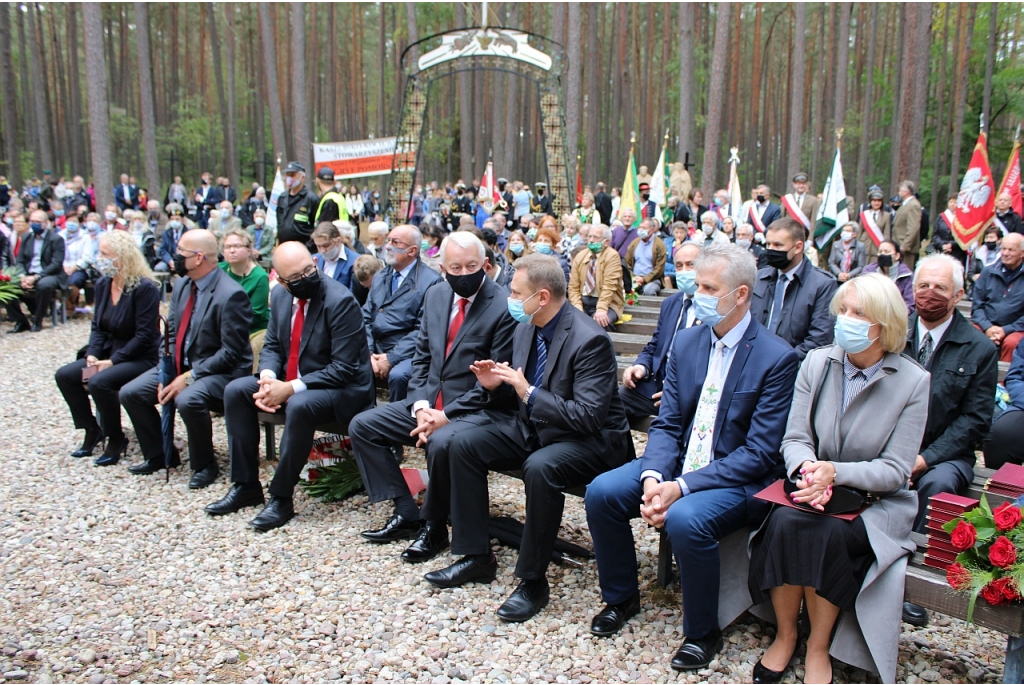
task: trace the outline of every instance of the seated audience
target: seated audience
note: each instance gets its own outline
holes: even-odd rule
[[[985,467],[996,470],[1005,463],[1024,464],[1024,410],[1024,356],[1019,345],[1015,352],[1004,382],[1010,401],[1010,406],[997,416],[983,445]]]
[[[192,475],[188,488],[197,489],[211,485],[219,474],[212,443],[211,410],[221,410],[224,391],[229,381],[252,373],[252,352],[249,340],[249,331],[253,314],[248,297],[242,287],[217,267],[217,238],[206,229],[194,229],[182,234],[174,259],[176,273],[180,276],[171,298],[168,317],[170,346],[173,352],[176,377],[167,386],[159,383],[157,368],[145,372],[122,388],[120,400],[133,424],[144,461],[128,469],[136,475],[152,474],[164,468],[165,462],[160,416],[155,407],[173,401],[186,429]],[[181,464],[179,454],[168,455],[168,463],[173,467]]]
[[[249,298],[253,313],[249,331],[250,337],[267,328],[269,317],[269,278],[267,272],[252,258],[252,236],[241,228],[227,230],[221,241],[221,250],[225,260],[218,266],[243,288]]]
[[[383,268],[383,263],[375,257],[369,254],[364,254],[359,256],[353,264],[352,281],[353,281],[351,290],[361,307],[365,304],[372,282],[373,276]]]
[[[152,269],[159,261],[157,254],[157,238],[147,222],[145,213],[135,210],[126,210],[123,217],[128,224],[128,229],[140,251]]]
[[[976,282],[984,269],[1000,263],[1002,235],[998,227],[990,226],[984,231],[981,245],[975,251],[971,263],[971,281]]]
[[[72,315],[79,302],[80,294],[85,287],[89,276],[89,270],[95,262],[98,247],[97,242],[87,230],[83,230],[76,214],[68,217],[61,235],[65,242],[65,252],[63,265],[68,281],[66,300],[67,313]]]
[[[415,226],[400,225],[391,230],[383,254],[386,267],[374,275],[369,294],[363,308],[363,317],[370,350],[371,367],[376,377],[388,380],[390,402],[396,402],[405,398],[407,386],[412,372],[412,361],[423,310],[423,297],[426,290],[440,280],[440,276],[420,259],[422,235]]]
[[[50,306],[56,289],[66,289],[68,277],[64,269],[65,242],[59,233],[50,229],[50,221],[45,211],[37,209],[30,214],[29,233],[23,234],[17,245],[16,264],[24,274],[20,277],[21,297],[7,302],[5,306],[8,316],[15,324],[10,332],[17,333],[31,330],[37,332],[42,330],[42,323],[50,314]],[[21,309],[21,300],[25,300],[34,319],[31,325]],[[20,227],[16,220],[15,230]]]
[[[804,227],[797,219],[786,217],[773,222],[766,231],[766,250],[768,267],[759,270],[751,304],[752,315],[771,332],[777,334],[793,347],[801,360],[810,350],[832,343],[834,321],[829,309],[829,303],[838,285],[832,275],[816,267],[805,255],[804,246],[808,236]]]
[[[1012,198],[1009,192],[1002,191],[998,193],[995,202],[995,215],[993,218],[993,225],[999,228],[1001,232],[1004,236],[1010,233],[1024,233],[1024,226],[1019,215],[1012,209]]]
[[[1001,240],[1000,261],[984,269],[974,286],[971,320],[1000,350],[1000,361],[1009,362],[1017,345],[1024,336],[1024,279],[1021,266],[1024,259],[1024,234],[1010,233]],[[1019,277],[1023,280],[1021,284],[1015,283]]]
[[[266,212],[262,207],[257,207],[252,212],[252,224],[248,226],[244,229],[253,237],[253,258],[258,261],[270,257],[276,243],[277,234],[276,229],[266,225]]]
[[[705,669],[723,647],[720,601],[742,590],[738,576],[722,584],[719,541],[733,533],[760,523],[769,507],[752,496],[780,476],[779,451],[798,366],[796,352],[775,336],[768,334],[749,311],[756,270],[745,249],[731,245],[710,245],[696,259],[695,315],[703,324],[679,331],[669,353],[661,408],[651,427],[643,456],[595,479],[587,489],[585,505],[596,556],[601,594],[606,606],[592,619],[591,633],[605,638],[615,635],[641,608],[636,557],[631,519],[637,518],[666,531],[679,566],[682,591],[684,641],[669,664],[679,671]]]
[[[776,637],[754,668],[754,682],[779,683],[798,645],[798,617],[803,603],[809,625],[804,683],[824,683],[833,680],[830,654],[849,664],[879,674],[884,682],[895,682],[900,630],[900,611],[907,562],[916,545],[909,539],[917,509],[917,495],[906,487],[927,420],[929,376],[918,364],[900,355],[907,342],[907,320],[901,295],[890,279],[874,273],[843,283],[833,297],[831,308],[836,317],[834,346],[810,351],[801,366],[782,449],[786,476],[794,483],[793,502],[823,511],[839,487],[871,492],[876,498],[852,521],[785,506],[776,507],[755,538],[747,584],[754,604],[771,602],[778,627]]]
[[[527,239],[522,230],[511,231],[507,241],[504,256],[511,266],[519,257],[534,253],[533,251],[527,244]]]
[[[730,241],[728,237],[719,227],[719,220],[715,212],[706,212],[701,217],[699,222],[700,228],[700,233],[694,235],[694,240],[704,246],[712,244],[728,244]]]
[[[217,210],[210,213],[208,220],[208,229],[220,240],[229,229],[242,228],[242,220],[233,214],[233,204],[226,199],[219,202],[217,206]]]
[[[688,230],[686,224],[682,222],[676,222],[670,225],[670,235],[662,237],[666,247],[666,262],[664,274],[664,288],[675,288],[675,269],[673,257],[676,249],[688,240]]]
[[[909,313],[913,313],[915,306],[913,283],[913,271],[903,263],[901,250],[898,244],[890,240],[885,240],[877,248],[877,258],[875,262],[867,265],[862,273],[879,273],[890,278],[894,282],[901,293]]]
[[[294,516],[293,492],[310,453],[316,426],[335,420],[346,427],[353,416],[374,404],[375,392],[366,339],[357,304],[350,292],[331,279],[322,277],[306,247],[292,240],[277,248],[272,261],[280,285],[274,289],[273,319],[269,326],[260,355],[258,375],[233,379],[223,392],[233,486],[223,498],[205,507],[210,515],[223,515],[265,502],[259,476],[259,454],[260,430],[258,412],[284,413],[285,421],[279,461],[269,488],[271,501],[249,524],[261,532],[282,526]]]
[[[187,217],[182,206],[176,203],[172,203],[168,205],[168,219],[165,231],[161,237],[160,246],[158,253],[159,261],[152,269],[157,272],[173,272],[174,268],[173,258],[177,248],[177,244],[181,236],[186,231],[197,227],[195,223]]]
[[[614,330],[614,323],[623,315],[624,299],[621,258],[610,245],[611,229],[603,224],[585,224],[580,229],[581,240],[586,241],[586,249],[579,252],[573,262],[568,287],[568,294],[571,304],[591,317],[605,330]]]
[[[859,226],[854,222],[848,222],[840,231],[839,239],[833,242],[828,265],[831,272],[841,284],[860,274],[866,266],[866,252],[864,244],[855,239]]]
[[[611,242],[611,246],[618,251],[621,257],[625,259],[629,249],[638,236],[638,228],[633,227],[637,219],[635,207],[623,207],[618,211],[617,223],[613,221],[613,230]]]
[[[768,267],[766,249],[754,241],[754,235],[755,231],[752,225],[744,222],[737,227],[735,232],[736,238],[736,244],[747,250],[755,259],[756,266],[759,270]]]
[[[365,254],[369,254],[383,261],[383,251],[387,240],[387,236],[389,231],[387,223],[383,221],[374,221],[369,224],[368,228],[369,242],[361,251],[356,247],[356,251]]]
[[[322,222],[314,229],[311,238],[317,248],[317,253],[314,257],[314,261],[317,267],[326,276],[350,289],[352,285],[352,270],[355,262],[359,255],[345,243],[341,231],[334,223]],[[352,228],[348,226],[350,237]]]
[[[632,276],[635,289],[645,295],[653,296],[660,292],[664,275],[665,263],[667,259],[667,250],[652,219],[643,219],[637,231],[637,238],[629,245],[625,258],[626,265]]]
[[[119,393],[122,386],[157,365],[158,355],[160,294],[151,272],[129,235],[123,232],[100,235],[96,264],[102,276],[95,283],[95,309],[88,346],[84,358],[61,367],[56,373],[55,380],[71,412],[75,428],[86,431],[81,447],[71,453],[71,457],[90,457],[96,446],[107,440],[103,454],[93,462],[98,466],[116,465],[128,441],[122,430]],[[95,402],[98,421],[90,406],[89,397]],[[92,375],[83,384],[83,372],[87,369]]]
[[[634,458],[634,448],[625,416],[616,392],[616,361],[611,339],[593,320],[567,302],[565,279],[557,260],[542,254],[518,259],[507,310],[520,324],[514,332],[511,365],[493,359],[477,360],[472,367],[480,387],[495,401],[511,399],[519,408],[500,419],[457,433],[448,444],[451,490],[452,553],[462,556],[454,565],[425,574],[425,580],[438,587],[453,588],[471,581],[490,582],[497,576],[498,564],[491,550],[488,528],[489,506],[487,479],[489,470],[522,469],[526,497],[525,524],[515,575],[520,583],[497,611],[498,618],[512,622],[527,621],[550,601],[546,574],[562,517],[565,489],[588,484],[595,476]]]

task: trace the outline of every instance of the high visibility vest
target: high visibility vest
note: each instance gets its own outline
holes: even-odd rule
[[[345,222],[349,220],[346,197],[337,192],[332,190],[323,196],[320,201],[314,220],[314,226],[318,224],[320,215],[325,202],[329,200],[335,202],[339,209],[339,219]]]

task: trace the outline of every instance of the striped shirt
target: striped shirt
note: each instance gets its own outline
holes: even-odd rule
[[[884,357],[875,364],[864,369],[860,369],[851,363],[848,355],[844,353],[844,374],[842,411],[845,412],[850,403],[864,390],[870,380],[880,369],[884,361]]]

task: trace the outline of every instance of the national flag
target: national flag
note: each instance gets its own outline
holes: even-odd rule
[[[577,157],[576,180],[576,206],[578,207],[582,205],[583,187],[580,164],[580,156]]]
[[[1014,211],[1019,217],[1022,212],[1022,198],[1020,188],[1021,179],[1020,162],[1020,154],[1019,156],[1020,145],[1019,141],[1015,139],[1014,144],[1004,176],[1000,186],[1000,194],[1005,192],[1010,194],[1012,201],[1011,205]]]
[[[992,222],[995,212],[995,188],[987,153],[987,135],[983,130],[979,135],[969,166],[964,177],[958,194],[952,233],[960,247],[965,250],[971,249],[977,241],[978,237]]]
[[[667,203],[667,186],[666,163],[666,155],[667,141],[663,146],[659,159],[650,183],[650,200],[656,203],[657,207],[664,207]]]
[[[738,154],[738,148],[733,147],[730,151],[730,174],[727,189],[730,204],[729,215],[733,217],[734,226],[738,227],[742,222],[743,202],[737,168],[740,161]]]
[[[481,180],[481,184],[477,198],[477,202],[483,205],[485,209],[490,215],[498,205],[502,198],[495,181],[492,161],[488,161],[485,171]]]
[[[625,180],[623,182],[619,214],[623,208],[631,207],[635,210],[636,219],[632,226],[638,226],[641,218],[641,204],[638,185],[637,175],[637,171],[633,147],[631,147]]]
[[[281,195],[285,193],[285,188],[280,168],[278,166],[276,173],[268,206],[265,223],[268,228],[277,229],[277,211],[278,201]]]
[[[833,240],[835,236],[849,220],[848,204],[841,162],[841,149],[837,145],[831,172],[825,184],[821,204],[816,219],[816,223],[814,231],[815,243],[819,250],[823,249]]]

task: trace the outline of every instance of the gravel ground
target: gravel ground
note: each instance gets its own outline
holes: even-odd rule
[[[0,643],[0,680],[36,682],[364,682],[369,681],[750,682],[752,668],[774,631],[746,614],[726,630],[727,650],[705,671],[687,676],[674,673],[667,663],[682,639],[678,591],[659,590],[655,583],[656,535],[637,525],[644,613],[612,641],[589,636],[589,619],[600,607],[595,566],[551,567],[552,601],[538,617],[522,625],[503,624],[493,613],[513,587],[514,550],[496,548],[502,570],[496,582],[443,592],[423,582],[422,573],[442,565],[410,566],[399,559],[402,543],[376,547],[359,541],[358,532],[385,521],[388,505],[369,506],[364,494],[330,506],[297,495],[297,518],[284,528],[262,535],[245,526],[255,509],[220,518],[209,518],[201,508],[227,490],[225,477],[207,491],[188,491],[187,475],[178,470],[167,484],[162,477],[133,477],[124,464],[102,470],[67,455],[81,442],[53,380],[54,369],[70,360],[88,337],[88,322],[79,319],[57,329],[15,336],[0,332],[1,459],[7,464],[0,482]],[[1002,673],[1004,636],[939,616],[928,629],[903,627],[898,682],[999,682]],[[521,483],[497,475],[491,479],[492,511],[522,517]],[[563,524],[564,537],[589,546],[583,502],[569,497]],[[874,676],[836,664],[836,682],[877,682]],[[215,420],[215,444],[223,471],[226,466],[226,440],[221,420]],[[800,682],[804,672],[798,655],[785,681]],[[128,464],[140,460],[133,438]],[[409,462],[422,468],[422,456],[414,452]]]

